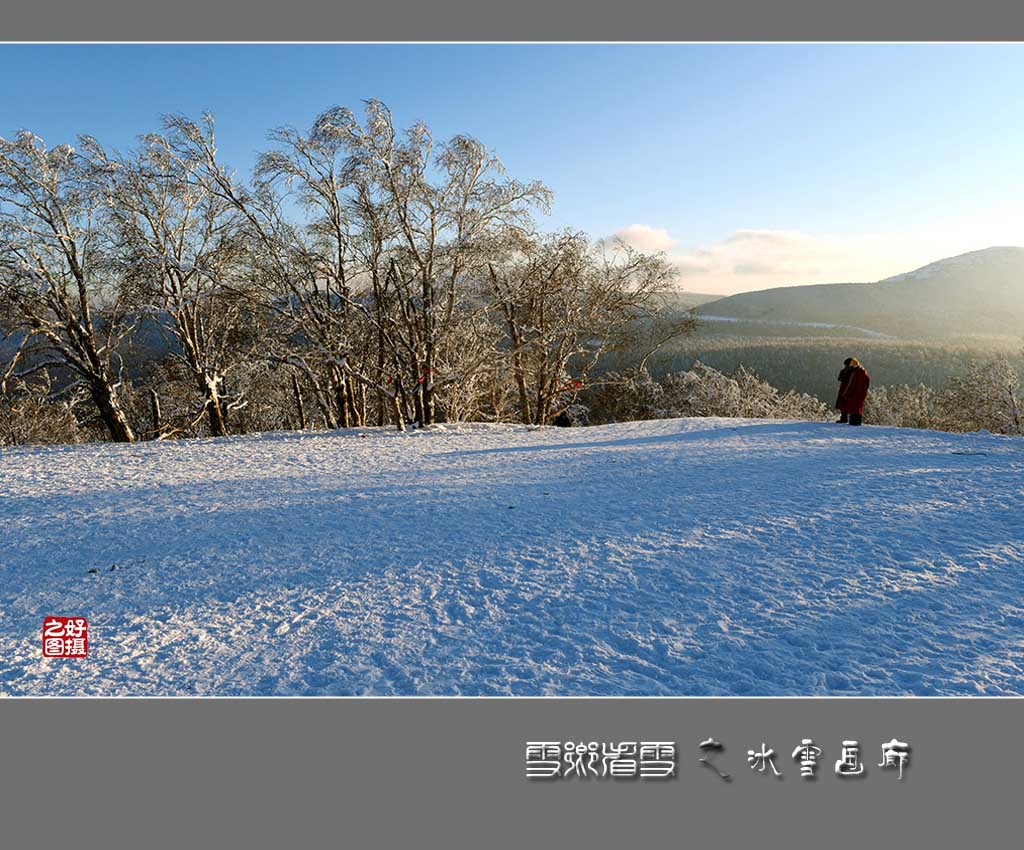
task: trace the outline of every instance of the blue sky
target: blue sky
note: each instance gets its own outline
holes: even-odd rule
[[[642,247],[665,250],[679,263],[685,289],[730,292],[794,283],[878,279],[954,253],[1000,244],[1024,244],[1024,111],[1018,105],[1024,86],[1024,45],[0,45],[0,136],[30,128],[52,144],[89,132],[110,147],[128,147],[138,133],[158,128],[161,113],[213,111],[222,155],[237,170],[247,173],[270,128],[287,124],[306,129],[321,110],[336,104],[359,108],[361,99],[377,97],[389,104],[401,126],[423,118],[438,136],[469,132],[495,150],[515,177],[543,179],[555,192],[555,206],[544,227],[578,227],[598,237],[621,233]]]

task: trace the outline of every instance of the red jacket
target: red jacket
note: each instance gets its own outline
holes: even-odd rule
[[[842,394],[840,410],[849,414],[863,415],[863,407],[867,396],[870,380],[868,373],[862,366],[852,372],[846,391]]]
[[[839,388],[835,405],[836,409],[843,411],[843,398],[848,387],[850,376],[853,370],[849,365],[844,365],[838,376]]]

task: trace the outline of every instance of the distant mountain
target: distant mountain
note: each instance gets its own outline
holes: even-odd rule
[[[963,337],[1024,337],[1024,247],[994,247],[949,258],[873,283],[842,283],[783,287],[735,295],[702,304],[697,310],[711,321],[728,321],[775,326],[848,328],[857,335],[882,335],[900,338],[945,339]]]
[[[718,294],[712,294],[691,292],[683,290],[672,294],[671,299],[674,305],[680,309],[686,310],[703,304],[721,299],[722,296]]]

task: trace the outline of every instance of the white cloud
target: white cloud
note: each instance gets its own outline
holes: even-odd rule
[[[633,224],[617,231],[614,235],[642,252],[666,252],[680,273],[680,286],[689,291],[725,294],[799,283],[834,282],[878,279],[880,269],[888,272],[891,266],[874,263],[878,250],[865,250],[864,240],[846,240],[815,236],[801,232],[764,229],[739,229],[715,243],[686,250],[679,247],[679,242],[665,229],[643,224]]]
[[[966,222],[955,216],[948,221],[905,221],[907,232],[837,237],[792,230],[738,229],[709,244],[685,247],[665,229],[637,223],[621,229],[615,235],[642,251],[665,251],[679,272],[679,287],[691,292],[726,294],[792,285],[875,281],[912,270],[946,257],[999,244],[1024,244],[1018,221],[1022,220],[1001,209],[984,222]]]
[[[939,258],[926,255],[912,257],[893,240],[871,237],[844,238],[815,235],[798,231],[758,229],[742,229],[733,232],[718,242],[688,251],[673,252],[671,258],[680,272],[679,286],[689,291],[726,294],[791,285],[822,283],[875,281]]]
[[[620,238],[626,243],[640,251],[649,252],[669,251],[676,246],[677,241],[671,237],[667,230],[637,223],[622,228],[615,233],[614,237]]]
[[[702,257],[710,272],[720,277],[755,278],[768,284],[858,280],[874,272],[872,263],[870,272],[863,262],[875,252],[865,253],[863,244],[856,244],[856,240],[848,240],[816,236],[796,231],[751,230],[737,230],[719,243],[698,251],[697,256]],[[736,284],[748,289],[746,282],[736,280]]]

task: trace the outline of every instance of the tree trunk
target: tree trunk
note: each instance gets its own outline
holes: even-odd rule
[[[415,393],[412,400],[406,392],[403,384],[400,380],[396,382],[396,391],[392,401],[393,412],[397,417],[399,430],[405,430],[405,423],[408,421],[417,421],[414,413],[415,407]]]
[[[218,396],[212,395],[208,396],[206,405],[211,435],[217,437],[227,436],[227,429],[223,409]]]
[[[390,396],[392,414],[398,431],[405,431],[404,416],[402,412],[401,407],[397,393]]]
[[[517,351],[513,358],[513,366],[520,404],[520,413],[522,424],[531,424],[531,415],[529,399],[529,394],[522,364],[522,353]]]
[[[424,411],[423,398],[423,389],[422,385],[418,385],[413,392],[414,418],[419,428],[421,428],[426,424]]]
[[[383,327],[378,317],[377,361],[377,368],[378,380],[383,381],[385,359],[384,336]],[[387,409],[386,395],[383,390],[377,390],[377,424],[383,427],[386,423]],[[374,297],[377,304],[378,315],[380,312],[380,308],[379,297]]]
[[[114,442],[130,443],[136,440],[134,433],[130,426],[117,398],[115,389],[108,383],[100,381],[91,384],[91,395],[99,411],[100,417]]]
[[[150,407],[153,437],[155,438],[159,437],[161,428],[161,412],[159,395],[155,389],[151,388],[149,391],[150,401]]]
[[[344,378],[336,367],[332,367],[331,380],[334,392],[338,413],[339,424],[341,428],[349,428],[351,421],[349,406],[344,384]]]
[[[343,379],[346,398],[348,407],[351,412],[352,424],[356,427],[361,427],[363,423],[356,397],[354,383],[349,375],[345,375]]]
[[[435,423],[436,419],[435,399],[433,386],[434,372],[434,350],[432,342],[428,342],[426,353],[420,376],[421,383],[422,413],[422,425],[431,425]]]
[[[291,378],[296,408],[298,416],[299,430],[306,430],[307,424],[303,401],[297,375],[293,372]]]
[[[433,390],[430,384],[431,378],[428,370],[428,374],[424,375],[422,387],[422,425],[429,425],[434,424],[435,420],[435,403]]]
[[[435,410],[433,387],[433,371],[435,363],[435,335],[434,296],[435,292],[434,283],[429,275],[424,274],[422,295],[424,311],[424,361],[418,377],[421,381],[421,396],[422,410],[420,419],[421,426],[434,424]]]

